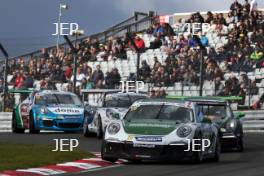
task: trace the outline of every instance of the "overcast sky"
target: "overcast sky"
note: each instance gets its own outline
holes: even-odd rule
[[[82,29],[84,29],[86,34],[90,34],[102,31],[107,27],[111,26],[127,18],[132,16],[134,11],[138,11],[147,12],[151,10],[158,12],[158,14],[171,14],[179,12],[187,12],[215,10],[228,10],[232,0],[59,0],[1,0],[0,11],[0,41],[7,49],[10,56],[15,56],[44,47],[55,45],[56,41],[56,37],[51,35],[55,32],[55,26],[53,23],[57,22],[59,3],[67,3],[70,7],[68,10],[63,12],[62,22],[75,22],[79,24]],[[257,0],[260,7],[264,7],[264,0]],[[2,58],[1,53],[0,58]]]

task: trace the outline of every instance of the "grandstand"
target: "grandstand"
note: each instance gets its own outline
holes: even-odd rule
[[[167,16],[155,16],[153,12],[143,13],[136,12],[134,16],[100,33],[77,40],[79,51],[77,57],[79,68],[77,75],[79,89],[102,88],[113,88],[117,86],[120,80],[134,80],[137,70],[137,52],[127,37],[128,32],[133,38],[145,41],[140,54],[140,75],[139,79],[147,83],[146,90],[160,92],[164,90],[170,95],[199,95],[199,73],[201,57],[199,45],[193,36],[185,31],[181,31],[174,26],[180,26],[186,23],[209,23],[211,28],[205,33],[198,31],[203,44],[206,49],[205,53],[203,95],[220,95],[224,96],[237,95],[244,97],[240,104],[247,107],[262,108],[256,106],[256,102],[262,102],[264,90],[264,66],[263,62],[264,44],[263,30],[264,24],[263,10],[250,12],[242,3],[241,9],[234,9],[240,12],[235,14],[233,9],[224,12],[200,13],[193,13],[175,14]],[[71,90],[72,82],[72,51],[63,43],[60,51],[53,47],[16,57],[9,62],[9,73],[8,78],[9,88],[28,88],[33,86],[37,88],[55,88],[61,90]],[[168,26],[175,27],[173,32]],[[155,96],[161,96],[158,92]]]

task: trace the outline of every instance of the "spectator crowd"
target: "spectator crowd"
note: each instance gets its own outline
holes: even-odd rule
[[[106,42],[102,43],[96,38],[86,38],[76,45],[78,51],[77,56],[77,89],[91,89],[114,88],[118,86],[122,76],[117,68],[113,68],[110,72],[103,73],[99,64],[94,70],[88,66],[87,62],[101,61],[107,61],[121,59],[127,60],[127,50],[138,51],[136,52],[143,53],[150,49],[160,49],[168,55],[164,63],[160,62],[157,57],[153,58],[155,66],[151,67],[146,60],[141,60],[141,66],[139,70],[139,79],[145,82],[152,83],[158,87],[165,87],[172,86],[179,81],[185,85],[198,85],[202,54],[205,59],[203,64],[204,69],[203,73],[205,81],[215,81],[216,95],[238,95],[245,96],[247,87],[253,88],[251,92],[257,93],[256,81],[249,79],[246,73],[254,71],[254,67],[260,67],[264,66],[263,58],[264,44],[263,22],[264,18],[262,11],[258,11],[255,4],[245,0],[242,4],[236,0],[230,5],[230,10],[228,14],[215,14],[209,11],[206,15],[202,15],[198,12],[193,14],[188,18],[179,20],[179,23],[209,23],[211,26],[208,32],[197,31],[198,35],[185,35],[182,33],[175,32],[169,24],[156,21],[145,33],[154,37],[149,46],[147,46],[139,34],[130,34],[124,37],[110,37]],[[22,57],[16,60],[11,60],[9,64],[8,74],[13,76],[9,82],[15,89],[25,88],[32,88],[36,79],[39,83],[41,89],[56,89],[56,83],[68,83],[66,90],[71,91],[73,86],[73,51],[69,48],[62,48],[41,49],[41,54],[37,56],[33,56],[27,60]],[[215,46],[210,45],[212,39],[207,36],[213,33],[215,38],[224,38],[226,42],[219,41]],[[225,80],[224,73],[238,72],[243,73],[239,79],[232,75]],[[150,92],[154,96],[164,96],[164,90]],[[0,82],[0,90],[3,90],[3,80],[1,77]]]

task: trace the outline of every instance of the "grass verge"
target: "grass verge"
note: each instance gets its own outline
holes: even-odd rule
[[[93,156],[91,153],[79,150],[75,150],[71,152],[52,152],[53,147],[42,145],[20,144],[4,143],[0,143],[0,171],[3,170],[8,170],[21,169],[26,168],[37,167],[45,165],[60,163],[84,158],[88,158]]]

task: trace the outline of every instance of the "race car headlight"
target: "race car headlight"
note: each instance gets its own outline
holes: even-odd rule
[[[177,129],[177,134],[178,136],[183,138],[188,136],[188,134],[189,136],[192,131],[191,127],[185,125],[180,127]]]
[[[110,125],[109,123],[108,129],[108,133],[112,135],[113,135],[119,132],[120,128],[120,124],[118,123],[111,123]]]
[[[47,114],[47,112],[48,112],[46,107],[41,107],[40,109],[40,113],[43,114]]]
[[[228,129],[235,130],[237,126],[237,121],[233,119],[229,121],[228,121],[226,125],[227,130]]]

